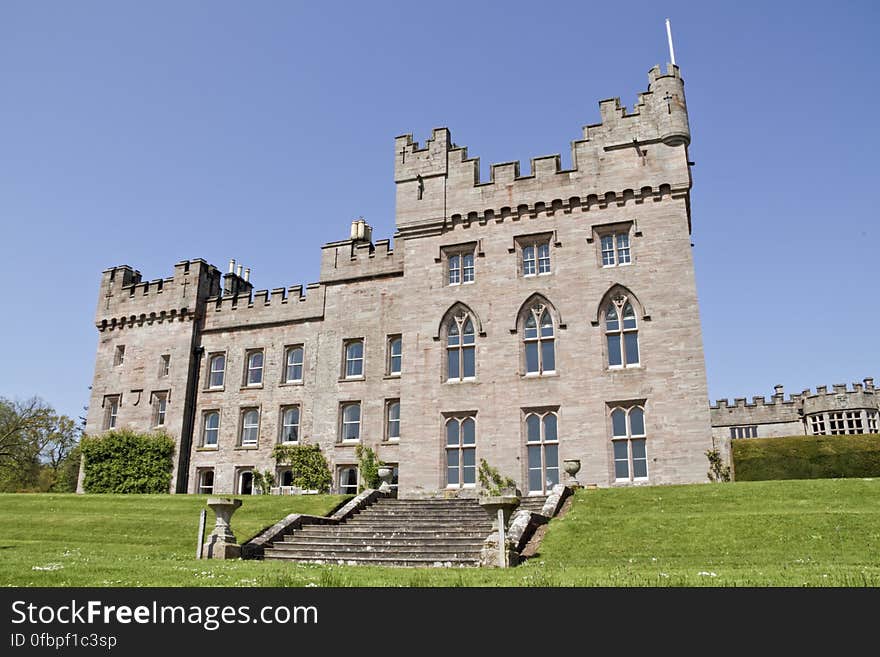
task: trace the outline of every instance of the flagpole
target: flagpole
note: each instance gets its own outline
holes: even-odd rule
[[[675,60],[671,29],[670,21],[667,17],[665,21],[668,40],[668,44],[670,55],[671,64],[674,66],[675,64]]]

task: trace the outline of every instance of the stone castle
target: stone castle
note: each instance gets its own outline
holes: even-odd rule
[[[770,406],[710,409],[691,249],[689,130],[683,83],[677,66],[651,69],[648,89],[629,113],[616,98],[599,102],[601,123],[586,126],[572,146],[572,169],[562,169],[559,154],[532,159],[530,175],[521,175],[518,161],[492,165],[489,181],[480,181],[479,161],[451,140],[449,129],[437,128],[422,146],[406,135],[395,140],[396,228],[393,250],[389,239],[373,241],[369,225],[355,220],[348,239],[323,245],[318,283],[255,292],[248,271],[231,261],[225,273],[201,259],[177,263],[171,277],[146,282],[128,265],[103,272],[96,316],[99,339],[86,432],[93,434],[123,426],[141,430],[163,429],[178,442],[172,490],[193,493],[251,493],[254,470],[275,472],[282,488],[292,483],[290,470],[277,466],[271,452],[278,443],[319,445],[331,466],[335,492],[356,492],[360,479],[356,446],[369,446],[393,468],[400,497],[467,496],[475,493],[480,458],[515,480],[524,493],[543,494],[565,479],[563,460],[580,460],[579,481],[601,486],[705,481],[714,428],[722,438],[729,425],[755,425]],[[858,394],[875,397],[868,382]]]

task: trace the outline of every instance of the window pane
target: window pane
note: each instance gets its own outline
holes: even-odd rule
[[[447,379],[454,380],[460,379],[460,366],[459,362],[460,352],[460,348],[447,349],[448,371]]]
[[[534,414],[529,414],[526,418],[527,438],[527,442],[540,442],[540,418]]]
[[[614,258],[613,236],[603,236],[601,239],[602,261],[603,265],[606,266],[613,265],[615,261]]]
[[[553,442],[557,441],[557,418],[555,414],[551,413],[544,417],[544,439],[548,442]]]
[[[547,341],[542,341],[541,346],[542,368],[544,372],[551,372],[555,371],[555,342],[551,340]]]
[[[645,435],[644,418],[644,411],[639,408],[633,408],[630,412],[629,417],[630,419],[631,435],[637,436],[641,435]]]
[[[454,467],[457,469],[459,464],[459,449],[451,449],[447,451],[447,466],[451,468]]]
[[[460,282],[460,257],[457,255],[455,255],[450,257],[448,262],[449,266],[449,284],[456,284]]]
[[[262,368],[263,362],[263,355],[260,351],[255,353],[250,356],[250,366],[253,368]]]
[[[607,335],[609,366],[618,366],[622,365],[622,360],[620,336],[619,334]]]
[[[538,248],[538,273],[549,273],[550,267],[549,244],[541,244]]]
[[[450,346],[455,346],[459,345],[459,330],[456,322],[452,321],[449,326],[447,334],[447,344]]]
[[[453,419],[446,422],[447,445],[451,446],[459,444],[459,424],[457,420]]]
[[[631,441],[632,449],[633,459],[646,459],[646,439],[640,439]]]
[[[474,257],[472,253],[470,254],[465,254],[462,261],[463,265],[462,278],[463,282],[472,282],[474,279]]]
[[[476,480],[475,451],[474,449],[463,449],[463,457],[464,463],[462,467],[462,483],[466,485],[469,484],[475,484]]]
[[[548,490],[559,483],[559,467],[552,467],[552,468],[548,466],[546,470],[546,484]]]
[[[545,466],[547,468],[558,468],[558,444],[549,444],[544,446]]]
[[[535,319],[533,313],[529,312],[524,327],[524,335],[525,339],[534,339],[538,337],[537,324]]]
[[[612,425],[612,435],[616,437],[623,437],[627,436],[626,427],[626,413],[621,409],[616,409],[611,413]],[[615,450],[617,447],[617,443],[615,443]]]
[[[348,345],[348,359],[361,359],[363,356],[363,343],[359,342],[353,342]]]
[[[623,311],[623,329],[632,329],[636,328],[636,317],[632,306],[629,302],[624,305]]]
[[[347,422],[354,422],[359,420],[360,410],[359,404],[350,404],[344,407],[344,420]]]
[[[617,252],[619,264],[625,264],[631,261],[630,255],[629,240],[628,234],[619,234],[617,237]]]
[[[541,337],[553,337],[554,334],[553,329],[553,324],[552,319],[550,313],[546,310],[544,310],[541,316]]]
[[[447,485],[459,485],[459,471],[457,465],[454,467],[447,467]]]
[[[536,469],[540,470],[542,466],[541,455],[541,447],[537,445],[527,447],[528,459],[528,465],[529,469]]]
[[[475,349],[472,345],[471,347],[462,347],[463,355],[463,378],[471,378],[475,377]]]
[[[529,342],[525,344],[526,368],[527,373],[535,373],[539,372],[538,355],[538,342]]]
[[[523,275],[532,275],[536,273],[536,267],[534,251],[534,247],[528,246],[523,249]]]
[[[615,461],[615,479],[629,479],[629,473],[628,462],[624,460],[622,461]]]
[[[211,413],[207,415],[206,424],[209,429],[210,428],[215,429],[219,427],[219,413]]]
[[[462,445],[471,445],[475,444],[475,421],[471,418],[467,418],[461,422],[462,440]]]
[[[619,330],[618,315],[615,307],[612,305],[608,307],[605,315],[606,327],[606,331],[615,331]]]
[[[399,402],[394,402],[389,405],[389,419],[394,420],[399,420],[400,416],[400,406]]]
[[[529,492],[543,491],[542,480],[542,472],[539,466],[537,469],[529,469],[528,475],[529,487]]]
[[[390,373],[400,373],[401,369],[402,353],[402,340],[398,338],[393,340],[392,341],[390,347],[391,356],[390,361]]]
[[[636,332],[624,333],[624,338],[626,358],[626,363],[629,365],[634,365],[639,363],[639,359],[638,336]]]
[[[474,344],[474,329],[472,321],[468,318],[464,324],[463,329],[463,344]]]

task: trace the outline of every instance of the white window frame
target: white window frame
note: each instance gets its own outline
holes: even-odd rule
[[[399,442],[400,438],[400,399],[386,399],[385,408],[385,440],[388,442]],[[397,419],[392,418],[392,408],[396,405],[397,409]],[[397,436],[393,436],[393,431],[396,427]]]
[[[605,340],[605,365],[607,369],[612,370],[642,367],[642,356],[639,338],[639,329],[637,313],[637,307],[634,300],[623,294],[617,294],[604,305],[601,315],[601,319]],[[627,354],[627,335],[634,335],[638,361],[630,363]],[[617,337],[621,364],[611,364],[611,337]],[[610,320],[607,313],[614,309],[617,326],[616,330],[609,327]],[[627,326],[626,321],[631,318],[623,316],[628,307],[632,312],[632,326]]]
[[[304,346],[301,344],[297,344],[286,347],[285,356],[284,383],[300,383],[303,381],[304,369]],[[299,368],[299,377],[291,376],[291,371],[292,367],[295,375],[296,368]],[[296,359],[297,353],[299,357],[298,362]]]
[[[337,467],[337,486],[340,494],[350,494],[357,495],[360,486],[361,480],[359,468],[358,465],[344,464]],[[343,484],[343,474],[352,470],[355,472],[355,484]],[[353,487],[354,487],[354,491],[347,490],[343,490]]]
[[[198,476],[197,480],[198,484],[197,494],[206,495],[213,495],[216,474],[213,468],[198,469]],[[211,476],[211,482],[210,486],[205,485],[205,477],[210,474]]]
[[[208,368],[208,390],[221,390],[225,387],[226,352],[217,352],[209,355]],[[222,367],[215,369],[215,364],[220,360],[218,359],[222,359]],[[219,376],[220,382],[217,384],[214,383],[215,375]]]
[[[632,264],[632,240],[630,234],[630,228],[611,231],[604,231],[598,234],[600,254],[600,258],[603,268],[623,266],[627,266]]]
[[[400,376],[402,369],[402,336],[398,334],[388,336],[387,344],[388,352],[387,375],[390,376]],[[394,344],[398,344],[398,353],[395,354],[394,349]],[[395,358],[397,361],[397,367],[395,370]]]
[[[523,348],[523,368],[526,376],[533,377],[551,374],[555,374],[556,352],[555,348],[556,324],[548,306],[541,304],[537,304],[528,309],[523,320],[522,336]],[[538,369],[530,372],[527,353],[529,344],[535,344],[537,349],[537,361]],[[553,350],[553,368],[544,370],[544,346],[549,342]],[[543,329],[542,320],[545,314],[549,318],[551,334],[547,336],[543,335]],[[529,337],[529,329],[528,325],[530,320],[535,322],[534,335]]]
[[[475,282],[475,267],[476,249],[474,245],[467,247],[454,247],[446,251],[446,284],[449,286],[454,286],[466,284],[471,284]]]
[[[259,443],[260,421],[260,413],[258,408],[254,407],[246,407],[241,410],[240,420],[241,426],[238,445],[241,447],[257,447]],[[252,413],[256,414],[256,423],[250,424],[247,423],[248,416]],[[251,429],[255,435],[252,439],[248,436],[246,441],[246,435]]]
[[[559,461],[559,437],[558,414],[555,410],[538,410],[524,409],[523,428],[525,434],[526,456],[525,460],[526,466],[526,486],[529,495],[548,495],[554,484],[548,482],[547,471],[547,446],[552,446],[556,448],[556,465],[548,470],[556,469],[556,484],[561,483],[561,471]],[[535,491],[531,490],[531,471],[534,469],[529,458],[529,447],[539,447],[541,463],[540,465],[542,486],[541,490]],[[538,422],[539,433],[538,440],[530,440],[528,421],[530,417],[535,417]],[[546,434],[546,421],[549,416],[553,416],[556,424],[556,437],[548,440]]]
[[[355,444],[361,442],[361,426],[363,418],[363,410],[361,401],[356,400],[340,403],[339,428],[339,435],[338,442],[345,444]],[[352,407],[357,407],[358,411],[357,420],[346,420],[346,410]],[[356,437],[352,438],[347,438],[347,429],[350,425],[356,427]]]
[[[105,414],[104,423],[104,430],[112,430],[116,428],[118,417],[118,412],[121,401],[121,395],[108,395],[104,397]]]
[[[361,379],[365,378],[365,341],[363,338],[345,339],[343,347],[343,379]],[[360,347],[360,356],[354,356],[350,354],[350,350],[358,344]],[[351,370],[355,369],[355,365],[359,365],[360,373],[351,373]]]
[[[474,381],[476,377],[477,360],[476,355],[476,322],[471,314],[463,312],[452,317],[445,328],[446,357],[445,380],[451,382]],[[473,354],[473,375],[465,377],[465,350],[471,350]],[[454,359],[458,362],[458,377],[450,377],[450,363]],[[454,326],[457,331],[457,344],[450,344],[451,331]],[[466,334],[465,329],[470,323],[471,333]]]
[[[263,349],[253,349],[247,351],[245,361],[246,365],[245,374],[245,387],[261,387],[263,384],[263,378],[265,362],[265,355]],[[254,361],[259,355],[259,365],[255,365]]]
[[[300,444],[301,414],[301,408],[299,404],[293,404],[287,405],[281,407],[280,420],[279,424],[280,428],[279,444]],[[294,427],[296,438],[295,440],[286,440],[288,427]],[[288,423],[288,413],[292,411],[296,411],[296,423]]]
[[[217,448],[219,444],[219,435],[221,423],[221,414],[219,409],[211,409],[203,412],[202,431],[202,435],[201,446],[207,448]],[[208,426],[208,419],[215,414],[217,418],[217,426],[213,428]],[[214,442],[208,442],[210,432],[214,432]]]
[[[645,482],[649,480],[650,476],[648,465],[649,461],[647,453],[647,415],[644,410],[644,405],[616,406],[610,409],[609,416],[610,431],[612,439],[612,469],[615,483],[628,483]],[[618,460],[614,448],[615,443],[626,443],[627,453],[627,477],[617,477],[617,464]],[[636,409],[642,412],[643,433],[639,434],[633,433],[631,419],[631,415]],[[618,411],[623,412],[625,416],[625,435],[614,433],[614,414]],[[643,441],[645,446],[645,455],[644,459],[634,457],[633,442]],[[636,477],[634,465],[636,460],[645,460],[645,475]]]
[[[159,391],[153,393],[153,427],[165,427],[167,416],[168,391]]]
[[[477,484],[477,460],[476,456],[477,436],[476,418],[474,414],[465,414],[461,415],[453,415],[446,418],[443,427],[444,453],[444,473],[445,487],[449,489],[460,489],[475,488]],[[473,424],[473,443],[465,443],[464,424],[469,421]],[[452,445],[449,441],[449,428],[455,423],[457,435],[457,443]],[[465,466],[464,459],[466,451],[473,451],[474,466]],[[453,467],[457,469],[457,483],[450,483],[449,478],[449,472]],[[466,469],[473,469],[473,481],[469,483],[464,482]],[[449,457],[450,452],[455,452],[457,456],[457,462],[456,466],[450,466]]]
[[[524,278],[547,275],[552,273],[550,250],[552,234],[541,234],[515,238],[520,249],[520,273]]]

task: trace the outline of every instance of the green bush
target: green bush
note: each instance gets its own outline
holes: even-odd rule
[[[144,434],[125,429],[120,429],[93,437],[84,437],[81,442],[81,450],[85,459],[84,490],[88,493],[169,493],[175,447],[173,439],[165,433]]]
[[[359,491],[362,492],[365,488],[374,489],[378,489],[380,485],[380,480],[378,474],[378,468],[384,464],[377,456],[373,449],[359,444],[354,451],[359,461],[359,469],[361,480]]]
[[[801,436],[782,438],[746,439],[732,441],[732,454],[736,481],[862,477],[880,477],[880,434],[863,435],[819,436]]]
[[[316,490],[320,492],[328,492],[332,482],[332,478],[328,464],[318,445],[292,445],[278,444],[273,450],[273,455],[278,465],[290,465],[293,475],[293,485],[308,490]]]

